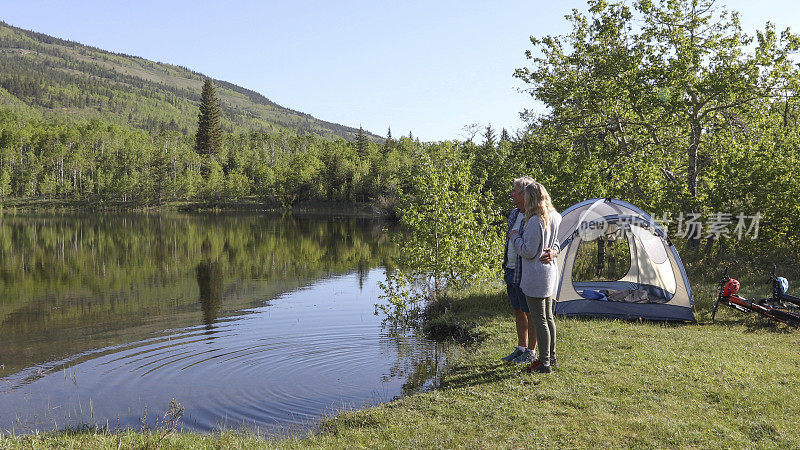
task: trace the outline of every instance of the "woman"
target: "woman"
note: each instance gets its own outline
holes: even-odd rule
[[[509,237],[522,261],[520,287],[525,295],[530,311],[530,316],[535,328],[539,351],[539,359],[529,366],[527,370],[544,373],[550,373],[556,364],[555,352],[556,334],[553,307],[557,287],[558,269],[554,260],[544,264],[540,259],[544,249],[558,247],[557,238],[561,217],[554,207],[546,188],[537,181],[525,187],[525,219],[518,232],[514,229],[509,233]]]

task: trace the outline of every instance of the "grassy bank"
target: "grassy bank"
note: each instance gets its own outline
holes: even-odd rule
[[[342,414],[321,423],[314,434],[269,440],[247,433],[227,432],[213,435],[141,433],[68,432],[43,437],[0,439],[0,448],[107,446],[111,447],[320,447],[515,447],[539,445],[578,447],[612,446],[633,447],[800,447],[800,435],[796,431],[800,418],[800,370],[800,333],[730,310],[720,311],[717,324],[678,325],[585,319],[559,319],[559,370],[549,375],[521,373],[521,367],[499,361],[515,344],[513,325],[503,292],[492,288],[451,301],[434,320],[464,336],[480,337],[451,365],[438,390],[411,396],[367,410]],[[700,291],[714,291],[711,284],[696,287],[700,320],[705,320],[711,299]]]
[[[664,447],[685,446],[716,447],[772,446],[800,447],[800,436],[795,432],[800,415],[800,395],[796,388],[800,379],[799,335],[752,318],[742,320],[732,311],[719,314],[723,322],[715,325],[676,325],[562,318],[559,322],[559,371],[550,375],[530,375],[498,360],[514,346],[514,333],[503,295],[473,295],[456,304],[454,314],[467,323],[474,322],[486,339],[451,367],[440,391],[411,397],[373,409],[340,416],[323,424],[325,432],[304,441],[293,441],[285,445],[343,445],[349,442],[371,447],[441,445],[449,447],[476,446],[518,447],[527,445]]]

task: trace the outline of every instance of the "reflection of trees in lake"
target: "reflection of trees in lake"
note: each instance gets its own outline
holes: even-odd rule
[[[140,214],[0,215],[0,344],[0,359],[7,369],[61,355],[84,351],[89,335],[151,323],[158,317],[180,313],[197,313],[198,297],[184,295],[188,287],[200,286],[199,304],[205,323],[211,323],[229,307],[244,307],[246,300],[226,296],[231,305],[222,302],[223,280],[256,280],[260,287],[267,281],[270,290],[289,289],[325,274],[344,273],[357,269],[365,274],[396,252],[378,222],[348,219],[274,217],[261,214],[197,215],[174,213]],[[41,336],[35,343],[21,343],[20,336]]]
[[[358,263],[358,275],[359,289],[362,290],[369,272],[370,268],[370,264],[368,260],[362,258]]]
[[[248,279],[312,278],[322,274],[376,266],[397,252],[380,226],[367,220],[304,218],[280,218],[254,214],[232,215],[190,215],[167,213],[163,214],[100,214],[88,216],[0,216],[0,285],[8,295],[0,303],[9,299],[25,302],[37,291],[66,292],[88,288],[94,291],[123,290],[142,280],[151,285],[169,285],[195,271],[198,263],[203,259],[217,260],[224,266],[224,275]]]
[[[443,362],[437,354],[438,346],[435,346],[433,355],[428,355],[413,362],[412,367],[407,376],[406,381],[402,387],[404,396],[420,392],[424,389],[434,387],[439,382],[439,378],[443,364]]]
[[[203,316],[203,322],[210,327],[216,319],[222,300],[222,291],[223,273],[221,265],[218,260],[212,260],[209,258],[203,260],[196,266],[196,276],[199,288],[199,299]],[[204,258],[209,253],[210,246],[207,239],[203,244],[202,248]]]
[[[401,378],[405,380],[402,386],[403,395],[410,395],[436,386],[439,382],[448,352],[444,343],[435,342],[430,346],[420,345],[411,328],[403,328],[385,327],[392,339],[381,341],[385,346],[390,344],[397,355],[397,359],[390,368],[388,378]]]

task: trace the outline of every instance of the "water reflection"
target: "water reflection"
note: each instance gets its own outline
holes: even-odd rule
[[[397,359],[393,362],[383,380],[395,378],[404,380],[401,395],[408,395],[435,387],[439,380],[448,357],[453,355],[457,350],[451,346],[439,343],[420,349],[417,335],[413,329],[408,327],[392,327],[384,324],[384,331],[392,338],[385,341],[392,347],[389,351],[398,355]]]
[[[345,273],[358,266],[375,267],[395,251],[378,223],[356,220],[330,220],[287,218],[266,218],[261,215],[97,214],[86,216],[0,216],[0,343],[0,378],[25,367],[97,348],[136,340],[165,329],[211,322],[217,317],[262,304],[270,298],[324,276]]]
[[[380,318],[372,314],[384,265],[396,250],[389,243],[382,224],[367,221],[273,218],[256,215],[130,215],[0,217],[0,368],[0,429],[28,432],[108,419],[123,426],[138,427],[144,410],[160,412],[173,396],[186,407],[186,423],[189,429],[212,430],[223,424],[282,428],[287,424],[309,424],[326,412],[372,404],[433,385],[446,357],[438,346],[411,333],[390,333],[382,329]]]
[[[209,329],[217,317],[222,301],[222,291],[223,271],[220,263],[218,259],[211,259],[210,254],[210,242],[207,240],[203,242],[202,248],[203,260],[197,265],[196,272],[196,276],[199,289],[199,299],[203,315],[203,321]]]
[[[364,259],[360,259],[358,263],[358,271],[359,289],[363,291],[365,281],[370,268],[370,264],[368,260]]]

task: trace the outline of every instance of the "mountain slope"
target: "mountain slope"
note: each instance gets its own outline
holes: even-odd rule
[[[27,105],[46,116],[53,115],[69,117],[101,117],[152,131],[167,129],[193,134],[196,127],[198,106],[204,76],[185,68],[127,55],[114,53],[11,26],[0,21],[0,87],[8,92],[0,96],[0,104],[17,109]],[[227,132],[261,131],[300,134],[310,133],[328,138],[341,137],[352,141],[358,129],[316,119],[309,115],[280,106],[258,93],[224,81],[213,80],[222,111],[222,127]],[[380,136],[367,134],[374,141]]]

